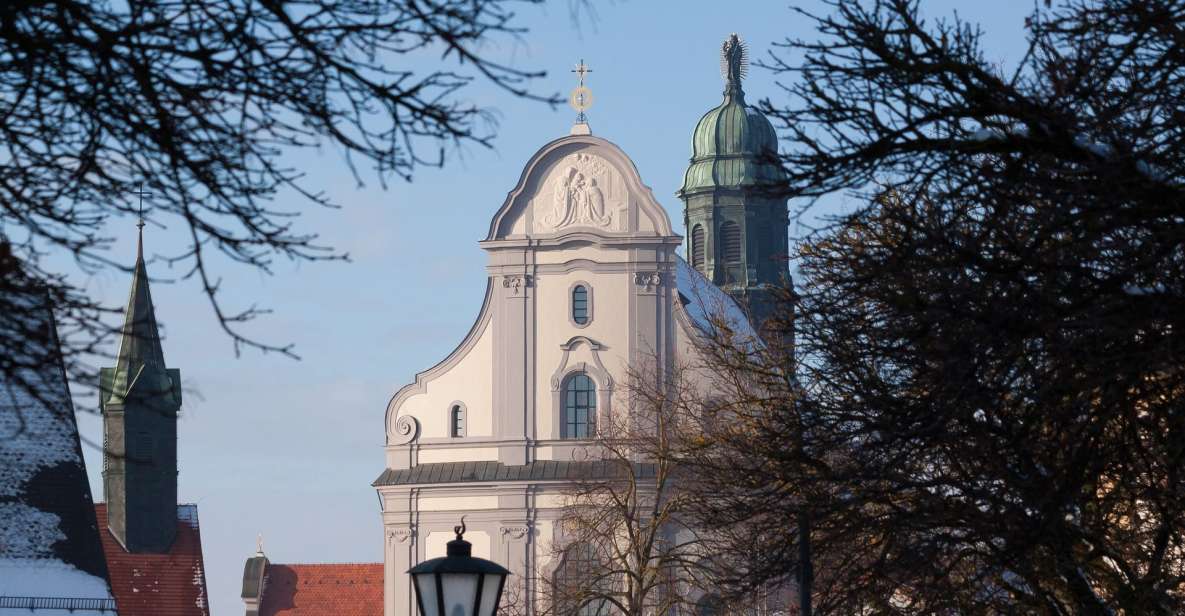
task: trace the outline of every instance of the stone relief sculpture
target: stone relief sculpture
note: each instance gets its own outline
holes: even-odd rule
[[[576,154],[565,159],[560,163],[558,177],[553,178],[551,210],[542,217],[541,222],[547,227],[558,229],[570,226],[590,226],[608,229],[613,226],[613,213],[607,206],[605,192],[598,180],[599,175],[602,181],[611,181],[611,172],[606,164],[598,158],[587,154]]]

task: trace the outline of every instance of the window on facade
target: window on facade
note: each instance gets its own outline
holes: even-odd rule
[[[592,379],[582,372],[571,376],[567,379],[562,390],[563,413],[562,432],[562,438],[569,439],[590,438],[595,435],[596,398],[595,384]]]
[[[455,405],[451,408],[450,415],[450,433],[452,437],[461,437],[465,436],[465,420],[464,409],[459,405]]]
[[[739,226],[735,222],[727,221],[721,225],[720,230],[721,245],[724,262],[732,264],[741,262],[741,235]]]
[[[610,581],[603,577],[604,569],[592,545],[585,543],[576,543],[566,548],[562,561],[555,574],[555,587],[560,609],[556,611],[566,616],[605,616],[608,612],[608,603],[601,598],[601,590],[608,589]]]
[[[587,288],[583,285],[576,285],[572,290],[572,318],[574,322],[580,325],[588,324],[589,319],[589,293]]]
[[[704,232],[702,225],[695,225],[692,232],[691,252],[692,266],[702,270],[705,260]]]

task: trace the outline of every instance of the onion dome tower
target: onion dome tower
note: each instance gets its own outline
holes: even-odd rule
[[[726,82],[722,102],[703,116],[694,130],[692,158],[677,196],[684,202],[687,259],[697,270],[748,308],[754,324],[760,327],[771,310],[769,285],[780,285],[788,276],[788,211],[784,172],[777,158],[778,138],[769,120],[755,108],[746,104],[742,84],[747,68],[746,48],[738,35],[732,33],[722,46],[721,71]]]
[[[166,367],[148,282],[143,253],[143,223],[141,219],[137,255],[116,365],[100,371],[100,400],[104,424],[104,486],[110,531],[126,551],[132,553],[163,553],[169,551],[177,532],[177,419],[181,404],[180,371]]]

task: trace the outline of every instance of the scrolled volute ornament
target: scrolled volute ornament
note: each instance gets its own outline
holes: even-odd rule
[[[415,440],[419,434],[419,422],[415,417],[408,415],[402,415],[396,420],[394,428],[392,444],[397,445],[407,444]]]

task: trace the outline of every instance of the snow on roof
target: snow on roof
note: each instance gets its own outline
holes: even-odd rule
[[[760,338],[752,326],[746,314],[734,299],[710,281],[681,257],[676,254],[676,284],[682,306],[694,326],[704,335],[713,336],[720,332],[719,327],[724,326],[730,330],[734,341],[744,344],[759,343]]]
[[[71,565],[58,561],[47,559],[26,559],[11,558],[0,560],[0,597],[41,597],[110,598],[106,580],[79,570]],[[0,614],[5,614],[4,610],[0,608]]]
[[[46,299],[33,290],[7,292],[0,300],[5,309],[0,316],[0,331],[20,338],[7,349],[16,367],[0,376],[0,521],[0,597],[15,597],[111,600],[103,556],[70,395],[57,346],[53,317]]]

